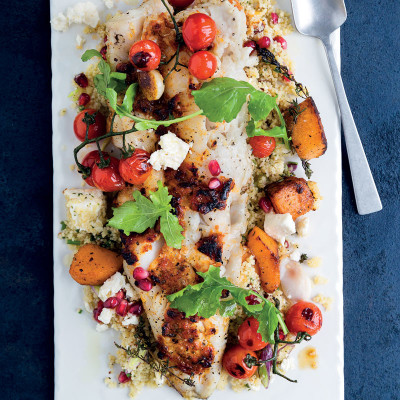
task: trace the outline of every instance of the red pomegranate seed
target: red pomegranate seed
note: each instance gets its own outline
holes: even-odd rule
[[[140,302],[136,302],[136,303],[131,304],[128,309],[128,313],[135,315],[141,315],[143,312],[143,307],[141,303]]]
[[[278,13],[272,12],[271,15],[271,21],[273,24],[277,24],[279,20],[279,18],[277,14]]]
[[[280,36],[277,36],[273,38],[273,40],[281,44],[282,49],[287,49],[287,42],[284,38]]]
[[[131,379],[131,378],[127,376],[127,374],[123,371],[121,371],[118,377],[119,384],[120,383],[125,383],[130,381]]]
[[[119,304],[120,300],[118,298],[114,297],[110,297],[104,302],[104,306],[105,308],[109,308],[113,309]]]
[[[271,41],[269,37],[265,36],[263,36],[263,37],[259,39],[257,43],[260,48],[269,48]]]
[[[121,301],[116,308],[116,313],[121,316],[126,316],[128,307],[128,301],[124,299],[125,300],[121,300]]]
[[[250,295],[245,298],[248,304],[250,305],[254,305],[259,304],[259,302],[257,296],[254,295]]]
[[[138,267],[134,269],[133,274],[133,278],[138,281],[145,279],[146,279],[150,276],[149,275],[148,271],[142,268],[142,267]]]
[[[218,178],[211,178],[208,185],[209,189],[216,189],[221,186],[221,183]]]
[[[104,43],[106,43],[108,38],[107,39],[107,35],[105,35],[104,39]]]
[[[98,319],[104,307],[103,301],[99,300],[97,306],[93,311],[93,316],[95,320],[99,323],[103,323]]]
[[[272,209],[272,205],[271,201],[267,198],[266,197],[262,197],[259,201],[259,205],[260,207],[265,213],[269,213]]]
[[[88,79],[84,73],[83,73],[76,75],[74,78],[75,83],[82,88],[86,88],[88,85]]]
[[[256,52],[256,42],[251,40],[247,41],[243,44],[243,47],[249,47],[253,49],[253,51],[249,54],[252,55]]]
[[[219,164],[218,161],[214,160],[211,160],[208,165],[209,170],[210,172],[213,176],[217,176],[221,173],[221,169]]]
[[[83,93],[79,96],[78,101],[79,106],[86,106],[90,101],[90,95],[86,93]]]
[[[124,299],[125,295],[125,294],[122,289],[115,295],[116,298],[120,300]]]
[[[104,60],[106,60],[107,48],[107,46],[103,46],[101,50],[100,51],[101,54]]]
[[[150,291],[152,288],[152,284],[150,280],[148,279],[138,280],[138,286],[141,290],[146,291]]]

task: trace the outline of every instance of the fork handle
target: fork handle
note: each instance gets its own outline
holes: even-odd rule
[[[332,47],[331,36],[321,39],[325,47],[326,52],[336,92],[341,115],[342,124],[347,150],[356,201],[358,213],[362,215],[380,211],[382,206],[378,192],[374,182],[362,144],[352,114],[347,98],[341,77],[337,66]]]

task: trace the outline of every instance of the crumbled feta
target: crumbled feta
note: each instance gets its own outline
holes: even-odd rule
[[[128,315],[123,319],[122,324],[123,326],[134,325],[138,325],[139,323],[139,318],[135,315]]]
[[[105,324],[109,324],[110,323],[112,318],[114,315],[115,311],[112,309],[107,308],[103,308],[103,309],[98,317],[99,320]]]
[[[96,324],[96,331],[99,332],[103,332],[107,330],[109,328],[108,325],[104,324],[98,324],[100,323]]]
[[[309,229],[309,219],[307,216],[303,216],[296,219],[295,226],[296,224],[296,231],[299,236],[303,237],[308,235]]]
[[[289,258],[294,261],[299,262],[301,257],[301,254],[299,250],[295,250],[290,254]]]
[[[77,48],[80,49],[82,49],[84,44],[86,43],[86,39],[85,39],[80,35],[78,34],[76,37]]]
[[[162,136],[159,142],[161,149],[152,153],[149,161],[152,165],[154,169],[158,171],[162,169],[171,168],[177,170],[184,160],[192,144],[188,144],[171,132],[169,132]]]
[[[292,217],[289,213],[285,214],[279,214],[269,213],[265,215],[264,228],[265,232],[270,236],[276,240],[283,245],[285,240],[285,237],[292,234],[296,232],[295,226],[295,222],[294,222]]]
[[[103,0],[105,5],[108,9],[111,9],[114,5],[114,1],[112,0]]]
[[[67,222],[69,227],[88,232],[89,233],[98,233],[102,231],[106,220],[106,200],[104,195],[100,189],[66,189],[63,193],[66,199],[67,217]]]
[[[52,27],[57,31],[61,32],[65,32],[68,28],[69,27],[68,18],[63,14],[62,13],[58,13],[55,17],[52,18],[51,22],[50,22]]]
[[[73,23],[82,23],[90,26],[94,29],[98,23],[100,18],[97,10],[96,5],[89,1],[87,2],[80,2],[71,7],[67,8],[67,18],[70,26]]]
[[[290,357],[285,358],[282,362],[279,367],[283,372],[287,372],[290,370],[294,369],[295,365],[294,364],[293,358],[289,356]]]
[[[120,291],[120,290],[125,288],[126,284],[125,276],[118,272],[115,273],[115,274],[105,281],[103,285],[100,288],[98,295],[99,297],[103,302],[107,300],[108,298],[113,296]]]

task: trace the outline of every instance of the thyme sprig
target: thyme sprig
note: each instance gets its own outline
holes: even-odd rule
[[[298,116],[303,112],[304,112],[306,108],[300,109],[300,106],[297,100],[298,99],[294,99],[290,104],[288,111],[289,113],[293,118],[293,122],[296,123],[297,121]]]
[[[311,165],[309,161],[301,158],[302,166],[306,175],[308,179],[310,179],[313,173],[313,170],[311,169]]]
[[[169,360],[165,361],[161,360],[153,354],[157,348],[157,344],[151,341],[145,330],[145,326],[143,318],[141,318],[139,324],[136,329],[134,336],[136,340],[136,344],[135,347],[128,346],[128,349],[116,343],[114,343],[117,348],[124,350],[129,357],[138,358],[149,365],[151,369],[157,372],[168,380],[168,382],[172,384],[170,377],[171,376],[179,380],[185,384],[191,387],[195,386],[192,375],[188,378],[182,378],[175,374],[172,370],[178,367],[169,365]]]
[[[275,56],[272,52],[265,48],[261,48],[257,45],[256,49],[258,54],[261,58],[264,63],[275,66],[274,71],[282,75],[291,81],[295,83],[295,90],[297,95],[301,97],[305,98],[309,97],[309,93],[307,88],[301,83],[296,80],[293,74],[289,71],[288,67],[280,64],[277,60]]]

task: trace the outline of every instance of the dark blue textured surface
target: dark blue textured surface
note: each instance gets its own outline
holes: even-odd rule
[[[52,194],[51,141],[50,37],[48,0],[26,1],[7,2],[0,16],[3,38],[0,49],[2,88],[1,120],[2,126],[1,139],[0,214],[2,225],[0,232],[0,307],[2,311],[0,337],[1,399],[51,399],[53,395],[52,261],[52,235],[51,198]],[[342,31],[342,68],[345,85],[354,114],[382,199],[384,211],[370,216],[357,216],[355,207],[347,161],[344,156],[343,197],[345,341],[346,400],[400,399],[400,302],[398,284],[400,280],[400,161],[398,140],[400,136],[399,68],[400,38],[398,24],[400,20],[400,3],[396,0],[347,0],[349,18]]]

